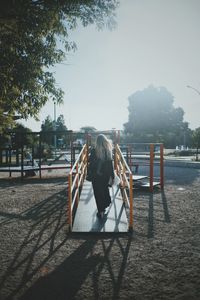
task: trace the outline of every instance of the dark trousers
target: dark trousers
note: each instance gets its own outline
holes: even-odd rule
[[[105,210],[105,208],[109,206],[111,202],[111,199],[109,191],[108,182],[107,178],[105,178],[101,176],[97,176],[92,182],[93,189],[96,202],[98,212],[101,212]]]

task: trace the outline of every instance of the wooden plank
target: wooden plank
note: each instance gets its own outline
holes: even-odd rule
[[[74,221],[72,232],[128,232],[128,222],[124,206],[119,188],[114,188],[112,193],[112,189],[110,189],[111,199],[112,197],[112,202],[105,215],[103,219],[99,219],[96,215],[97,211],[95,199],[93,193],[92,184],[86,181],[84,183]]]
[[[147,188],[145,187],[149,188],[150,187],[150,183],[148,182],[144,183],[141,183],[140,187],[144,187]],[[160,184],[160,182],[153,182],[153,186],[161,185]]]
[[[136,181],[148,178],[148,176],[136,175],[133,174],[133,180]]]

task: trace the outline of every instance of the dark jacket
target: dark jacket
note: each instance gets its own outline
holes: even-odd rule
[[[92,177],[92,181],[99,178],[100,179],[104,179],[107,184],[111,176],[114,180],[114,174],[113,163],[111,159],[107,159],[103,160],[97,158],[96,156],[95,149],[92,149],[91,152],[89,159],[89,173],[90,173]]]

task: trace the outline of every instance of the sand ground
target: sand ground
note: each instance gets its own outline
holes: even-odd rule
[[[66,216],[67,192],[67,181],[65,176],[57,176],[49,178],[28,178],[22,182],[18,179],[9,179],[5,177],[0,179],[0,299],[41,300],[96,299],[175,299],[196,300],[200,299],[200,169],[182,168],[174,168],[170,167],[165,169],[165,187],[163,191],[158,189],[152,193],[142,190],[134,191],[134,231],[132,235],[128,234],[71,234],[67,233]]]

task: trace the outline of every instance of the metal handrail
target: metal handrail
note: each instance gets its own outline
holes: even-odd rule
[[[87,143],[85,144],[82,149],[79,155],[69,173],[68,178],[68,218],[69,230],[72,231],[73,217],[73,211],[77,208],[79,200],[80,194],[80,188],[83,184],[83,182],[86,176],[87,171],[88,149]],[[121,189],[123,201],[128,205],[130,213],[129,220],[129,231],[133,231],[133,182],[132,173],[120,149],[118,143],[115,147],[115,165],[116,171],[122,182]]]
[[[68,220],[69,228],[70,232],[72,230],[73,218],[73,212],[75,208],[77,208],[79,200],[80,194],[80,189],[86,176],[87,166],[88,148],[86,144],[85,144],[82,149],[78,156],[78,157],[75,162],[68,175]]]
[[[129,217],[129,231],[133,231],[133,176],[131,171],[122,153],[118,144],[115,147],[115,161],[116,171],[121,180],[121,189],[123,201],[128,204],[130,216]]]
[[[146,151],[145,150],[146,156],[149,160],[148,164],[147,164],[149,167],[149,188],[150,192],[153,192],[154,186],[154,170],[155,154],[156,154],[155,150],[155,146],[159,146],[159,153],[158,151],[159,156],[160,174],[160,186],[162,190],[164,187],[164,147],[162,143],[127,143],[125,146],[127,150],[127,155],[126,153],[127,159],[127,161],[128,165],[132,166],[133,164],[133,159],[134,155],[141,152],[133,152],[132,146],[137,145],[148,145],[150,150]],[[138,166],[138,162],[134,165]]]

